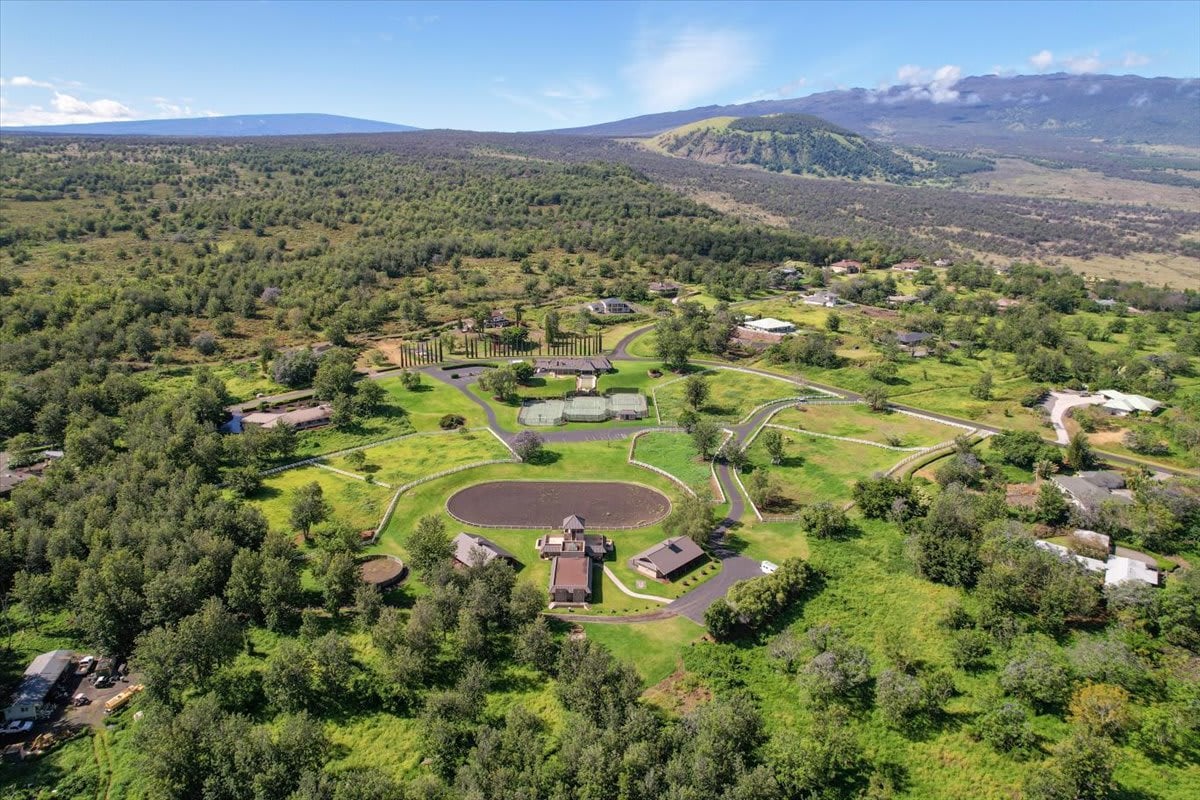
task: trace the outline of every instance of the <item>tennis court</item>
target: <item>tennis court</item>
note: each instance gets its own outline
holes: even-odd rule
[[[528,426],[547,426],[560,425],[569,422],[602,422],[612,418],[632,420],[645,418],[649,412],[645,396],[639,393],[618,393],[610,396],[576,396],[564,400],[546,399],[529,402],[521,408],[518,414],[518,423]]]

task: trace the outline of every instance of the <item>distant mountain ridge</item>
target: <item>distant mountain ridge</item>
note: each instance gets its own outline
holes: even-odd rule
[[[740,118],[720,117],[701,121],[668,131],[647,141],[647,147],[664,153],[714,164],[755,165],[771,171],[803,175],[884,181],[889,183],[946,182],[967,173],[991,169],[992,161],[880,143],[817,117],[805,114],[778,114]]]
[[[212,137],[317,135],[334,134],[403,132],[419,130],[415,127],[371,120],[336,115],[313,113],[292,114],[233,115],[227,116],[106,122],[79,124],[40,126],[4,126],[0,128],[5,133],[33,133],[99,135],[183,136]]]
[[[1081,140],[1102,139],[1111,143],[1173,144],[1200,147],[1200,80],[1106,75],[1074,75],[1058,74],[1004,77],[993,75],[963,78],[954,85],[945,102],[932,102],[921,87],[894,86],[885,90],[847,89],[820,93],[800,98],[763,101],[724,106],[710,106],[641,116],[591,126],[553,131],[559,133],[616,137],[651,137],[693,122],[721,116],[746,117],[785,113],[810,114],[859,133],[889,140],[960,149],[1046,138]]]

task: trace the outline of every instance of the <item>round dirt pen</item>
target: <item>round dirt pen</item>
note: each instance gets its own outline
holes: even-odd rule
[[[670,500],[658,490],[626,482],[493,481],[474,485],[463,489],[451,496],[445,505],[449,514],[465,524],[483,527],[530,529],[558,528],[566,517],[576,514],[584,518],[588,529],[614,529],[646,527],[666,517],[671,507]]]
[[[407,573],[407,567],[400,559],[394,556],[383,555],[370,558],[360,564],[360,575],[363,582],[374,585],[382,589],[386,589],[396,585],[403,581]]]

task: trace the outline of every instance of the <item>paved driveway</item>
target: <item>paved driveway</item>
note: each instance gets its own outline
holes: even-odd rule
[[[704,613],[712,603],[723,596],[733,584],[741,580],[762,576],[760,561],[740,556],[732,556],[722,560],[722,569],[717,575],[664,607],[664,610],[686,617],[700,624],[704,624]]]
[[[1056,432],[1056,440],[1058,444],[1065,445],[1069,443],[1070,437],[1065,425],[1064,420],[1066,413],[1073,408],[1101,404],[1108,400],[1101,394],[1088,394],[1082,395],[1060,392],[1051,392],[1044,404],[1049,411],[1051,422]]]

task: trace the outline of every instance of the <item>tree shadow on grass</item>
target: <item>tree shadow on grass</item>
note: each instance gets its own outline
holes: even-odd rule
[[[263,484],[246,498],[255,502],[272,500],[284,494],[281,488]]]

